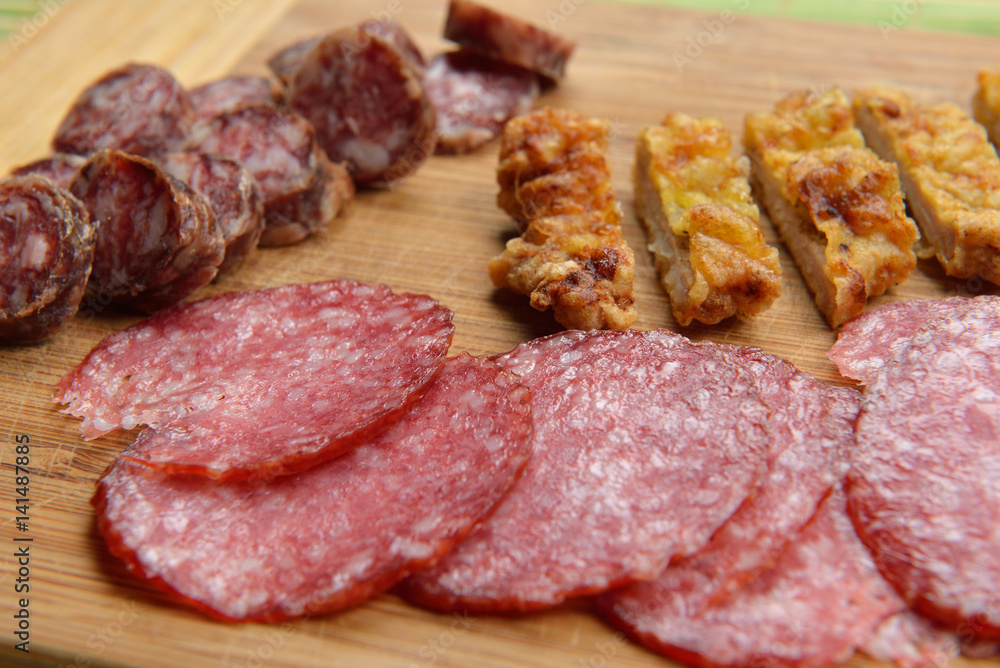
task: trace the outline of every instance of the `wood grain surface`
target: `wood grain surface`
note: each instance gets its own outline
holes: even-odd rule
[[[0,350],[0,561],[0,664],[100,666],[631,666],[671,665],[606,627],[582,600],[555,611],[516,617],[439,615],[413,608],[389,593],[349,612],[275,625],[217,623],[170,599],[129,575],[97,536],[89,501],[98,475],[133,435],[116,433],[88,443],[79,439],[76,420],[60,414],[49,400],[53,383],[105,335],[138,320],[136,316],[98,306],[90,317],[78,316],[44,345]],[[669,109],[718,117],[739,136],[746,112],[767,109],[792,89],[885,84],[900,85],[922,100],[951,100],[967,108],[979,67],[1000,64],[1000,40],[902,30],[883,35],[879,30],[772,19],[733,13],[704,13],[573,0],[518,0],[503,4],[507,10],[579,41],[565,82],[539,101],[613,121],[610,157],[616,187],[625,211],[624,234],[636,252],[637,329],[666,327],[696,338],[759,346],[830,382],[845,383],[823,354],[836,338],[821,318],[788,255],[782,249],[785,289],[775,306],[752,322],[678,328],[660,289],[635,216],[630,178],[634,138],[642,126],[658,122]],[[151,60],[171,68],[185,84],[197,84],[228,72],[264,73],[268,54],[295,39],[389,12],[407,28],[429,55],[441,50],[445,0],[282,0],[236,0],[124,3],[89,0],[62,5],[49,27],[17,52],[0,55],[0,173],[46,153],[51,135],[73,97],[97,75],[128,60]],[[246,266],[209,287],[204,294],[342,277],[433,295],[456,312],[454,352],[495,353],[559,328],[549,314],[534,312],[523,298],[494,289],[484,269],[515,228],[495,204],[496,142],[469,156],[432,158],[418,173],[390,189],[361,191],[347,212],[323,232],[294,247],[258,251]],[[933,262],[922,262],[910,280],[876,301],[992,291],[977,282],[948,280]],[[30,655],[14,651],[12,614],[17,607],[15,537],[30,537]],[[30,436],[30,518],[27,532],[15,530],[15,437]],[[290,507],[288,522],[310,522]],[[860,655],[851,665],[873,665]]]

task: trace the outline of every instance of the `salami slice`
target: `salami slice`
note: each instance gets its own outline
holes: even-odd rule
[[[43,340],[77,312],[92,267],[96,229],[82,203],[50,180],[38,175],[8,177],[0,181],[0,340],[16,344]]]
[[[195,111],[188,93],[165,68],[149,64],[130,63],[105,75],[81,93],[70,109],[57,130],[53,143],[55,151],[84,155],[88,155],[104,148],[111,148],[142,156],[156,156],[178,150],[195,119]]]
[[[205,197],[210,205],[225,246],[225,256],[218,269],[219,273],[229,271],[240,264],[257,246],[264,229],[264,214],[263,203],[257,183],[252,174],[238,161],[215,154],[186,152],[170,154],[160,160],[160,164],[168,173],[187,184]]]
[[[435,110],[422,84],[420,75],[403,55],[386,39],[355,26],[340,30],[323,38],[308,51],[289,82],[287,97],[290,107],[304,116],[315,126],[319,143],[333,161],[343,163],[357,183],[393,182],[415,171],[434,150],[436,119]]]
[[[958,656],[961,644],[957,635],[909,610],[905,610],[888,617],[878,626],[874,633],[859,649],[875,660],[894,664],[900,668],[925,668],[929,666],[947,667],[952,659]]]
[[[466,52],[459,51],[439,55],[433,59],[425,76],[425,86],[437,113],[438,131],[437,153],[458,154],[469,152],[498,136],[509,119],[530,110],[538,94],[537,77],[530,71]]]
[[[116,428],[129,429],[144,423],[152,426],[140,435],[133,458],[168,472],[193,472],[216,478],[266,478],[298,470],[348,450],[390,425],[423,393],[443,361],[452,336],[451,312],[429,297],[393,293],[387,288],[341,280],[240,293],[230,293],[171,309],[102,340],[80,365],[65,375],[57,385],[54,401],[69,404],[65,412],[85,418],[80,431],[88,440]]]
[[[436,609],[486,611],[527,610],[555,606],[568,597],[597,593],[631,580],[653,578],[674,557],[696,552],[736,509],[761,477],[767,440],[765,428],[768,410],[756,394],[749,366],[755,354],[736,348],[699,346],[668,332],[609,331],[587,332],[574,331],[525,343],[497,359],[502,366],[518,374],[531,391],[535,424],[532,455],[526,470],[489,519],[438,565],[413,575],[404,584],[404,594],[413,601]]]
[[[298,242],[330,223],[353,197],[354,186],[344,169],[332,163],[317,143],[314,127],[303,117],[289,110],[266,104],[256,104],[223,113],[194,127],[185,150],[220,154],[242,162],[258,182],[264,203],[265,228],[260,241],[261,246],[280,246]]]
[[[886,617],[904,609],[899,598],[879,574],[866,549],[859,541],[844,510],[844,494],[838,490],[821,504],[815,516],[790,542],[773,566],[728,597],[695,615],[682,615],[662,601],[670,599],[670,582],[666,579],[632,585],[601,598],[600,607],[609,621],[645,646],[689,665],[717,668],[725,666],[767,666],[773,668],[809,668],[836,664],[847,660]]]
[[[149,160],[112,149],[105,149],[93,155],[74,180],[70,189],[87,207],[93,220],[100,222],[89,289],[99,299],[111,298],[118,303],[143,312],[151,312],[179,303],[212,281],[224,256],[224,244],[210,207],[204,198]]]
[[[131,446],[100,480],[95,498],[99,526],[110,547],[136,574],[181,597],[210,615],[226,619],[272,621],[349,607],[385,590],[417,568],[434,563],[487,513],[513,481],[527,457],[531,422],[529,394],[515,377],[488,361],[464,355],[447,361],[425,397],[393,427],[346,455],[298,474],[263,483],[221,483],[183,476],[170,476],[135,464],[127,458],[141,454],[141,445]]]
[[[58,153],[22,166],[14,170],[10,175],[23,175],[34,174],[47,177],[57,186],[64,189],[69,189],[73,179],[87,160],[83,157],[75,154]]]
[[[965,634],[985,639],[1000,639],[1000,561],[995,556],[1000,550],[1000,383],[1000,297],[980,297],[957,319],[931,320],[903,347],[869,384],[857,430],[858,446],[849,480],[849,508],[861,538],[871,550],[881,571],[915,610]]]
[[[767,426],[770,436],[767,458],[767,473],[757,488],[736,512],[712,537],[708,545],[694,555],[671,564],[659,577],[658,607],[666,615],[680,618],[699,614],[772,566],[787,543],[813,516],[817,507],[833,486],[838,485],[849,467],[854,441],[854,429],[860,407],[860,395],[856,390],[829,386],[798,370],[788,362],[759,352],[756,373],[758,391],[771,410]]]
[[[575,47],[575,43],[523,21],[468,0],[451,0],[444,30],[445,39],[455,42],[461,47],[493,59],[526,68],[541,75],[554,82],[563,79],[567,62]]]
[[[943,299],[911,300],[894,302],[868,309],[860,315],[844,324],[836,342],[827,355],[838,367],[844,376],[868,385],[901,348],[905,347],[924,326],[950,320],[957,320],[976,305],[974,300],[962,297],[952,297]]]
[[[190,95],[198,120],[207,120],[221,113],[234,110],[244,105],[257,103],[276,104],[280,101],[280,94],[270,79],[260,76],[244,75],[227,77],[206,83],[191,90]]]
[[[427,68],[426,62],[419,48],[399,23],[391,19],[371,19],[361,23],[356,26],[366,33],[373,34],[383,38],[399,52],[406,59],[419,76],[423,76]],[[307,53],[325,37],[321,35],[302,40],[287,47],[270,58],[267,64],[283,83],[289,84],[297,68],[304,59]]]

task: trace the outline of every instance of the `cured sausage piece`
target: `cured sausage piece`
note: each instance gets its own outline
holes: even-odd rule
[[[82,156],[64,153],[58,153],[46,158],[44,158],[22,166],[14,170],[11,175],[21,176],[30,174],[34,174],[47,177],[57,186],[68,190],[73,179],[87,160]]]
[[[315,130],[305,118],[289,110],[266,104],[256,104],[223,113],[194,127],[184,150],[220,154],[242,162],[258,182],[264,203],[265,228],[260,241],[260,246],[279,246],[298,242],[330,223],[353,197],[354,186],[344,169],[330,161],[317,143]]]
[[[36,175],[8,177],[0,181],[0,341],[15,343],[35,342],[44,339],[77,312],[92,267],[96,230],[81,202],[46,178]]]
[[[94,261],[88,289],[98,299],[109,298],[122,305],[148,313],[179,303],[212,281],[224,256],[224,245],[209,204],[202,196],[149,160],[112,149],[106,149],[94,154],[73,181],[71,191],[86,205],[92,219],[99,222]]]
[[[188,93],[166,69],[155,65],[131,63],[107,74],[81,93],[58,128],[53,143],[54,151],[88,155],[104,148],[112,148],[142,156],[155,156],[178,150],[195,119],[195,111]]]
[[[526,68],[556,82],[563,78],[567,62],[575,47],[575,43],[516,18],[501,13],[468,0],[451,0],[444,30],[444,38],[454,42],[463,48],[493,59]]]
[[[951,659],[958,656],[961,644],[958,636],[908,609],[884,619],[873,634],[860,648],[868,656],[878,661],[893,663],[901,668],[925,668],[929,666],[948,666]]]
[[[861,538],[872,552],[881,571],[915,610],[964,634],[984,639],[1000,639],[1000,608],[996,586],[1000,579],[1000,535],[995,518],[1000,517],[1000,345],[1000,297],[977,297],[959,319],[930,321],[869,383],[857,431],[858,446],[848,479],[849,509]]]
[[[244,105],[259,103],[277,104],[280,100],[280,94],[270,79],[260,76],[245,75],[227,77],[206,83],[191,90],[190,95],[198,120],[207,120],[221,113],[234,110]]]
[[[160,160],[160,164],[168,173],[187,184],[206,198],[211,207],[225,246],[225,257],[218,270],[220,274],[236,267],[257,247],[264,228],[264,214],[263,203],[257,183],[252,174],[238,161],[215,154],[197,153],[173,153]]]
[[[908,345],[912,339],[924,326],[942,324],[949,320],[956,320],[975,306],[975,300],[961,297],[952,297],[943,299],[911,300],[893,302],[870,309],[845,324],[827,355],[838,367],[843,376],[857,380],[866,385],[871,383],[878,374],[892,359],[897,352]]]
[[[529,112],[538,94],[537,78],[530,71],[469,53],[460,51],[438,55],[432,60],[424,79],[427,92],[436,110],[438,121],[437,153],[458,154],[469,152],[498,136],[509,118]]]
[[[212,616],[233,620],[273,621],[347,608],[383,591],[414,570],[435,562],[485,515],[507,489],[527,460],[531,421],[529,393],[515,378],[490,361],[463,356],[449,359],[423,399],[393,427],[349,453],[301,473],[265,483],[221,483],[185,476],[169,476],[128,461],[142,448],[137,444],[126,451],[100,480],[94,500],[100,528],[112,552],[124,560],[132,572],[181,597]]]
[[[699,346],[666,331],[584,332],[573,331],[525,343],[496,359],[504,367],[518,374],[531,391],[535,424],[531,458],[523,474],[491,516],[437,566],[412,575],[403,585],[403,595],[416,603],[440,610],[501,611],[540,609],[557,605],[568,597],[593,594],[636,579],[652,579],[674,557],[690,554],[702,547],[718,527],[730,517],[760,480],[768,437],[764,427],[769,411],[756,394],[749,366],[755,354],[737,348]]]
[[[434,108],[422,84],[420,75],[389,41],[356,26],[340,30],[321,39],[305,56],[289,83],[287,98],[290,107],[307,118],[315,126],[319,143],[334,162],[342,162],[356,183],[393,182],[415,171],[434,152],[436,117]]]
[[[671,564],[659,577],[660,587],[658,606],[666,615],[682,617],[698,614],[729,595],[772,565],[789,540],[810,520],[820,502],[847,472],[854,443],[854,429],[860,407],[860,394],[856,390],[829,386],[798,370],[788,362],[759,352],[752,366],[759,393],[771,411],[767,426],[770,433],[766,475],[748,499],[714,535],[706,547],[690,557]],[[607,594],[613,601],[615,592]]]
[[[451,312],[427,296],[393,293],[388,289],[343,280],[223,295],[171,309],[102,340],[81,364],[59,380],[53,401],[69,404],[64,412],[85,418],[80,431],[89,440],[115,428],[130,429],[141,424],[152,425],[139,437],[133,458],[169,472],[193,472],[217,478],[266,478],[304,468],[355,447],[394,422],[423,393],[443,361],[452,337]]]
[[[372,19],[359,23],[357,27],[368,33],[380,36],[397,49],[409,62],[419,76],[423,76],[427,68],[426,62],[421,52],[410,36],[400,24],[393,20]],[[323,39],[322,35],[303,40],[287,47],[270,58],[267,64],[284,84],[289,84],[297,68],[304,59],[307,53]]]
[[[866,549],[857,538],[844,509],[844,494],[838,490],[821,504],[814,518],[791,540],[774,565],[727,598],[699,613],[689,616],[679,615],[662,601],[669,598],[669,581],[663,578],[647,583],[635,584],[601,598],[600,607],[607,619],[646,647],[689,665],[716,668],[727,666],[766,666],[774,668],[810,668],[836,664],[847,660],[886,617],[903,609],[901,600],[879,574]]]

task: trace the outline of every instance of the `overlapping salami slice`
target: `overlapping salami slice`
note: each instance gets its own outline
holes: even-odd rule
[[[753,493],[702,549],[693,555],[672,563],[658,578],[658,607],[665,616],[681,618],[698,614],[727,597],[761,572],[770,568],[786,545],[814,514],[819,503],[847,472],[854,443],[854,429],[860,407],[860,393],[853,389],[829,386],[798,370],[788,362],[759,352],[755,366],[758,390],[770,410],[767,426],[770,436],[767,458],[767,473]],[[611,591],[607,596],[613,606],[617,593]]]
[[[44,339],[77,312],[92,267],[96,234],[96,228],[81,202],[47,178],[35,175],[8,177],[0,181],[0,341],[16,343],[34,342]]]
[[[898,301],[868,309],[860,315],[844,324],[836,342],[827,355],[838,367],[844,376],[868,385],[900,349],[908,345],[914,335],[927,325],[934,326],[948,320],[960,320],[966,312],[975,307],[975,300],[961,297],[952,298]]]
[[[287,100],[290,107],[305,117],[315,126],[319,143],[333,161],[343,163],[357,183],[392,182],[413,172],[434,152],[436,117],[434,108],[421,82],[421,75],[390,41],[359,26],[353,26],[325,36],[307,51],[288,83]]]
[[[93,267],[88,290],[104,303],[110,300],[143,312],[152,312],[179,303],[213,280],[224,257],[224,244],[210,207],[205,198],[149,160],[113,149],[105,149],[92,156],[73,181],[71,190],[86,206],[92,219],[99,225]]]
[[[265,77],[250,75],[226,77],[200,85],[189,92],[198,120],[207,120],[221,113],[234,110],[244,105],[257,103],[276,104],[280,101],[280,95],[271,80]]]
[[[427,296],[392,293],[388,288],[345,281],[330,281],[218,296],[172,309],[103,339],[80,365],[60,379],[53,401],[68,404],[65,412],[85,418],[80,430],[85,438],[94,438],[113,429],[152,425],[138,437],[132,458],[168,472],[193,472],[220,479],[267,478],[302,469],[355,447],[395,421],[423,393],[442,363],[452,336],[451,312]]]
[[[437,153],[457,154],[469,152],[498,136],[507,120],[530,110],[538,94],[537,77],[530,71],[467,52],[459,51],[439,55],[432,60],[424,79],[427,92],[437,112],[438,124]]]
[[[526,68],[543,76],[552,81],[563,79],[567,62],[576,46],[573,42],[521,20],[468,0],[451,0],[444,30],[444,38],[456,43],[464,49],[470,50],[492,59]]]
[[[687,664],[706,667],[766,666],[776,668],[812,668],[845,662],[885,618],[902,610],[902,602],[875,567],[865,547],[859,541],[844,508],[844,495],[839,490],[823,501],[813,519],[795,536],[771,567],[726,598],[694,615],[679,614],[671,605],[663,603],[671,599],[670,583],[662,578],[652,582],[631,585],[600,600],[601,609],[610,622],[647,647]]]
[[[257,247],[265,225],[263,202],[256,180],[246,167],[237,161],[220,155],[194,152],[172,153],[159,160],[159,164],[170,174],[203,195],[210,205],[225,246],[225,256],[218,269],[220,273],[231,270],[238,265]]]
[[[919,612],[946,625],[982,639],[1000,639],[1000,561],[995,556],[1000,550],[1000,391],[1000,298],[983,296],[960,306],[960,317],[931,319],[902,347],[868,385],[857,431],[858,447],[848,480],[849,508],[858,531],[886,578],[895,585],[905,600]]]
[[[929,666],[945,667],[960,653],[961,644],[958,635],[907,609],[886,618],[860,647],[861,651],[875,660],[894,664],[900,668],[925,668]]]
[[[464,355],[447,361],[424,398],[392,427],[352,452],[298,474],[262,483],[218,483],[201,478],[167,475],[132,462],[128,457],[145,458],[141,444],[131,445],[101,479],[95,498],[99,526],[112,552],[125,560],[132,571],[218,618],[271,621],[350,607],[386,589],[415,569],[435,562],[488,512],[515,478],[528,455],[531,418],[529,394],[516,378],[489,361]]]
[[[194,127],[184,150],[220,154],[242,162],[258,182],[264,203],[266,225],[260,240],[261,246],[278,246],[298,242],[331,222],[353,197],[355,186],[342,167],[332,163],[317,143],[315,130],[305,118],[289,110],[268,104],[256,104],[223,113]]]
[[[694,345],[681,336],[662,331],[582,332],[573,331],[525,343],[497,359],[502,366],[518,374],[531,390],[535,425],[532,455],[525,472],[491,516],[437,566],[412,575],[404,584],[404,593],[411,601],[437,609],[492,611],[537,609],[557,605],[567,597],[597,593],[631,580],[653,578],[672,558],[694,553],[739,506],[761,478],[767,442],[768,409],[756,393],[752,369],[756,353],[738,348]]]
[[[370,19],[357,25],[364,33],[373,34],[383,38],[407,59],[418,75],[423,76],[427,66],[423,55],[411,37],[399,23],[391,19]],[[323,34],[297,42],[281,50],[269,59],[268,65],[283,83],[289,84],[297,68],[303,61],[307,53],[323,39]]]
[[[12,171],[11,175],[22,175],[34,174],[47,177],[57,186],[68,190],[77,173],[87,161],[83,156],[65,153],[58,153],[22,166]]]
[[[195,111],[188,93],[167,69],[151,64],[130,63],[105,75],[81,93],[58,128],[53,143],[54,151],[87,155],[106,148],[118,149],[132,154],[144,156],[155,156],[178,150],[195,119]]]

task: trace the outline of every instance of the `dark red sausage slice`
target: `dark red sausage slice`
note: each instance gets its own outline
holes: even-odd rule
[[[424,398],[394,426],[352,452],[298,474],[262,483],[218,483],[201,478],[166,475],[121,458],[103,475],[94,499],[100,528],[112,552],[122,558],[131,570],[213,616],[234,620],[272,621],[347,608],[385,590],[417,568],[434,563],[490,510],[515,478],[527,457],[531,423],[529,394],[516,378],[490,361],[462,356],[448,360]],[[138,444],[123,452],[125,457],[144,457]]]
[[[96,236],[96,229],[82,203],[50,180],[38,175],[10,176],[0,181],[0,340],[16,344],[43,340],[77,312],[92,266]]]
[[[195,112],[188,92],[180,85],[169,71],[156,65],[132,63],[108,73],[81,93],[58,128],[53,143],[54,151],[87,155],[104,148],[111,148],[142,156],[155,156],[178,150],[195,119]]]
[[[532,456],[524,473],[490,518],[437,566],[413,575],[403,586],[407,598],[435,609],[493,611],[537,609],[557,605],[568,597],[596,593],[631,580],[654,578],[672,558],[694,553],[738,507],[761,478],[767,441],[767,408],[757,395],[753,376],[744,366],[753,358],[741,349],[698,346],[670,332],[570,332],[525,343],[497,359],[502,366],[518,374],[531,391],[535,424]]]
[[[277,104],[280,100],[280,94],[270,79],[260,76],[245,75],[227,77],[203,84],[189,91],[198,120],[207,120],[221,113],[234,110],[244,105],[260,103]]]
[[[80,432],[91,439],[113,429],[152,425],[138,437],[144,463],[171,472],[193,472],[216,478],[266,478],[304,468],[355,447],[395,421],[423,393],[442,363],[452,337],[451,312],[427,296],[391,293],[390,289],[342,280],[223,295],[171,309],[104,339],[79,366],[64,376],[57,386],[54,401],[69,404],[65,412],[85,418]]]
[[[239,265],[257,246],[264,229],[264,209],[259,187],[252,174],[238,161],[215,154],[186,152],[170,154],[161,159],[160,164],[168,173],[187,184],[206,198],[211,207],[225,246],[225,257],[219,268],[220,273],[229,271]]]
[[[88,288],[95,300],[106,303],[108,299],[142,312],[152,312],[179,303],[212,281],[224,256],[224,245],[209,204],[202,196],[149,160],[113,149],[105,149],[92,156],[73,181],[71,190],[85,205],[99,227],[93,267]]]
[[[36,174],[51,179],[56,186],[68,190],[73,179],[87,160],[82,156],[65,153],[58,153],[22,166],[14,170],[10,175],[21,175]]]
[[[264,203],[265,228],[260,241],[261,246],[277,246],[298,242],[330,223],[354,196],[354,186],[344,169],[330,161],[317,143],[315,129],[303,116],[286,109],[267,104],[255,104],[220,114],[194,127],[185,150],[220,154],[242,162],[258,182]]]

